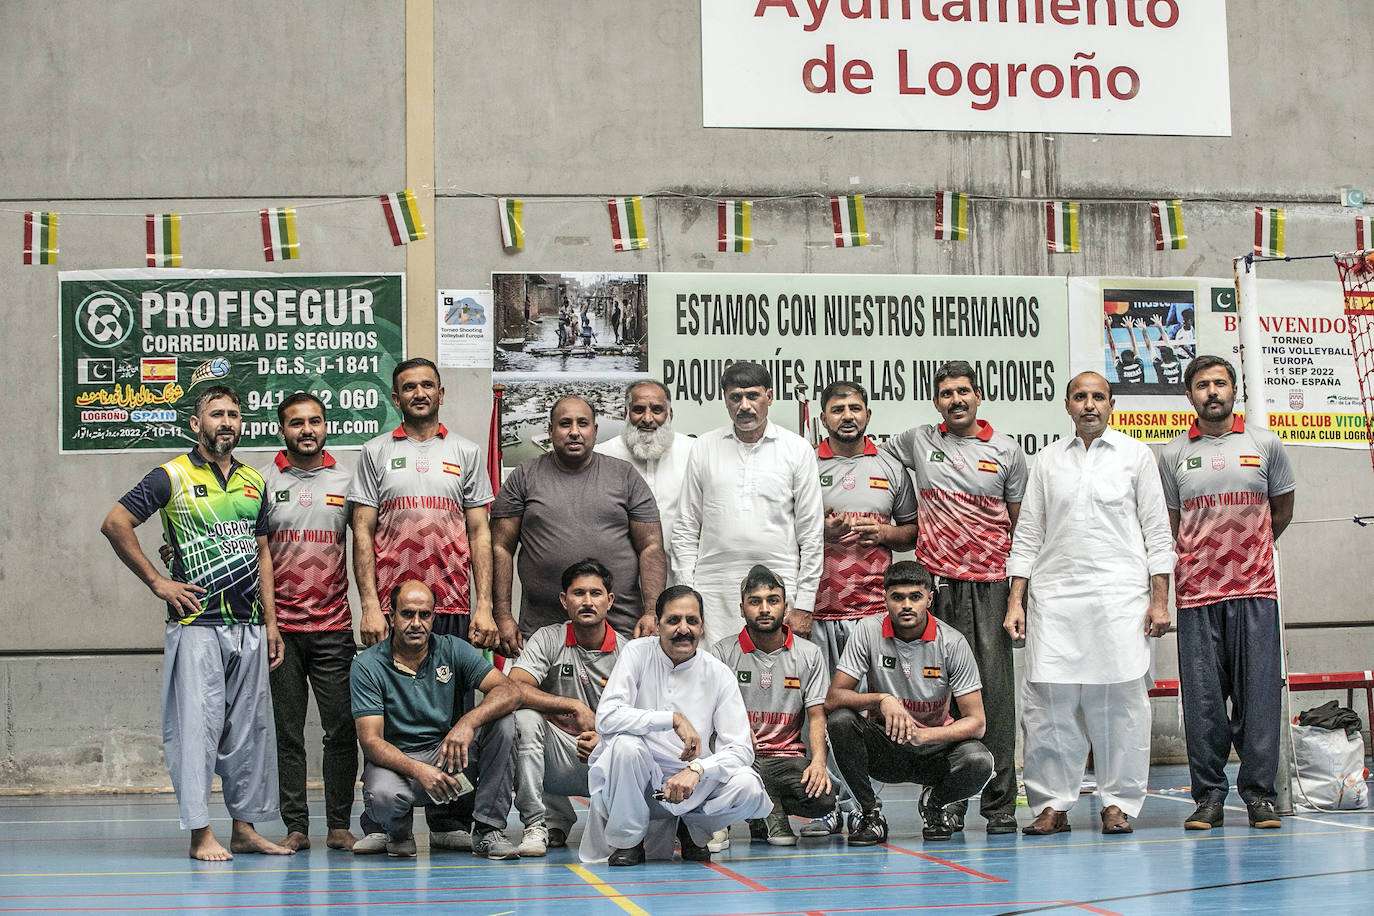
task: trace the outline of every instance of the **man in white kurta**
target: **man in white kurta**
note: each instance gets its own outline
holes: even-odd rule
[[[768,421],[773,394],[769,372],[756,363],[734,363],[722,374],[722,387],[731,424],[699,437],[687,466],[677,520],[671,536],[672,564],[678,582],[698,589],[705,597],[706,637],[711,644],[739,632],[743,625],[738,602],[738,584],[755,564],[762,564],[778,574],[795,597],[785,623],[798,637],[809,638],[815,599],[823,568],[823,508],[816,454],[805,439]]]
[[[747,713],[732,670],[709,653],[697,651],[703,634],[700,596],[687,586],[673,586],[661,593],[657,606],[659,636],[638,638],[624,647],[596,710],[596,731],[601,737],[589,760],[590,812],[579,855],[584,862],[608,861],[612,865],[637,865],[644,861],[651,819],[663,825],[679,817],[684,860],[710,861],[706,844],[713,831],[739,821],[766,817],[773,807],[758,774],[752,767],[754,756]],[[661,830],[657,850],[647,850],[650,857],[666,857]],[[667,834],[666,858],[671,856],[671,834]]]
[[[1005,626],[1013,639],[1026,639],[1027,660],[1022,719],[1024,738],[1024,780],[1029,806],[1040,815],[1022,832],[1040,836],[1070,829],[1066,815],[1076,802],[1090,746],[1093,751],[1103,833],[1128,833],[1144,801],[1149,766],[1150,722],[1146,677],[1153,657],[1149,640],[1168,631],[1167,590],[1175,559],[1161,482],[1149,448],[1108,426],[1114,402],[1106,379],[1088,371],[1070,381],[1066,403],[1077,435],[1057,441],[1036,456],[1007,566],[1011,582]]]
[[[621,434],[612,439],[596,444],[594,451],[630,462],[646,482],[658,506],[661,526],[665,540],[671,537],[676,519],[687,463],[695,442],[692,438],[674,430],[672,426],[673,411],[666,386],[653,379],[642,379],[631,383],[627,388],[625,402],[626,414]],[[670,556],[667,571],[667,585],[676,584]]]

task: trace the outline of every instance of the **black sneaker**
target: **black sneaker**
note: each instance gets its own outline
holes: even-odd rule
[[[951,816],[947,808],[932,804],[930,800],[933,793],[931,787],[926,787],[923,792],[919,804],[919,809],[924,822],[922,832],[924,839],[928,841],[940,841],[949,840],[954,832]]]
[[[968,800],[955,802],[945,806],[946,819],[950,824],[953,832],[958,833],[964,831],[964,825],[965,817],[969,804]]]
[[[847,838],[848,845],[855,846],[872,846],[886,842],[888,835],[888,827],[885,819],[880,809],[874,809],[861,815],[856,828],[852,826]]]
[[[1281,828],[1281,820],[1276,812],[1272,802],[1266,799],[1260,799],[1247,803],[1249,824],[1252,828],[1267,829],[1276,829]]]
[[[677,836],[681,849],[681,856],[684,861],[711,862],[711,853],[707,845],[697,845],[691,836],[690,831],[685,821],[680,820],[677,832]]]
[[[1224,807],[1221,801],[1205,800],[1198,804],[1193,813],[1184,821],[1185,830],[1205,830],[1222,826],[1224,819]]]

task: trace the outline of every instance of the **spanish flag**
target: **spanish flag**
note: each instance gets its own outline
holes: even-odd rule
[[[337,494],[327,493],[325,502],[327,506],[336,507],[342,507],[345,503],[345,496],[342,494]]]
[[[784,679],[784,689],[801,689],[801,683],[799,677],[791,676],[786,676]]]
[[[978,471],[995,473],[999,471],[999,465],[996,461],[988,460],[978,460]]]
[[[461,476],[461,469],[459,464],[453,462],[445,461],[442,464],[442,468],[443,472],[449,474],[457,476]]]
[[[261,496],[259,490],[252,484],[245,483],[243,489],[245,496],[255,500],[260,500]]]
[[[1261,466],[1261,460],[1260,456],[1254,455],[1240,455],[1239,460],[1240,466],[1245,467],[1255,467],[1257,468]]]
[[[870,477],[869,483],[870,489],[879,489],[886,490],[890,489],[890,483],[887,478],[881,477]]]

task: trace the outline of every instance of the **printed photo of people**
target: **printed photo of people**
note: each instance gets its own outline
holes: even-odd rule
[[[647,371],[647,329],[646,275],[630,273],[583,272],[577,273],[497,273],[492,275],[497,325],[494,371],[548,373],[564,372],[603,374],[618,372],[641,373]]]
[[[1141,395],[1182,393],[1184,370],[1196,353],[1195,294],[1193,290],[1107,288],[1103,290],[1104,375],[1112,383],[1114,394]]]

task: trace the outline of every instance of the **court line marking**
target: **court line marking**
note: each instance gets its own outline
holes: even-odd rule
[[[612,886],[592,873],[581,864],[567,864],[566,867],[589,884],[631,916],[649,916],[648,912],[631,901]]]
[[[706,862],[704,866],[726,877],[739,882],[752,891],[760,891],[767,892],[771,889],[715,862]]]
[[[1008,879],[993,876],[953,862],[924,853],[920,853],[886,843],[881,843],[881,847],[940,864],[956,871],[972,875],[994,883],[1006,883]]]

